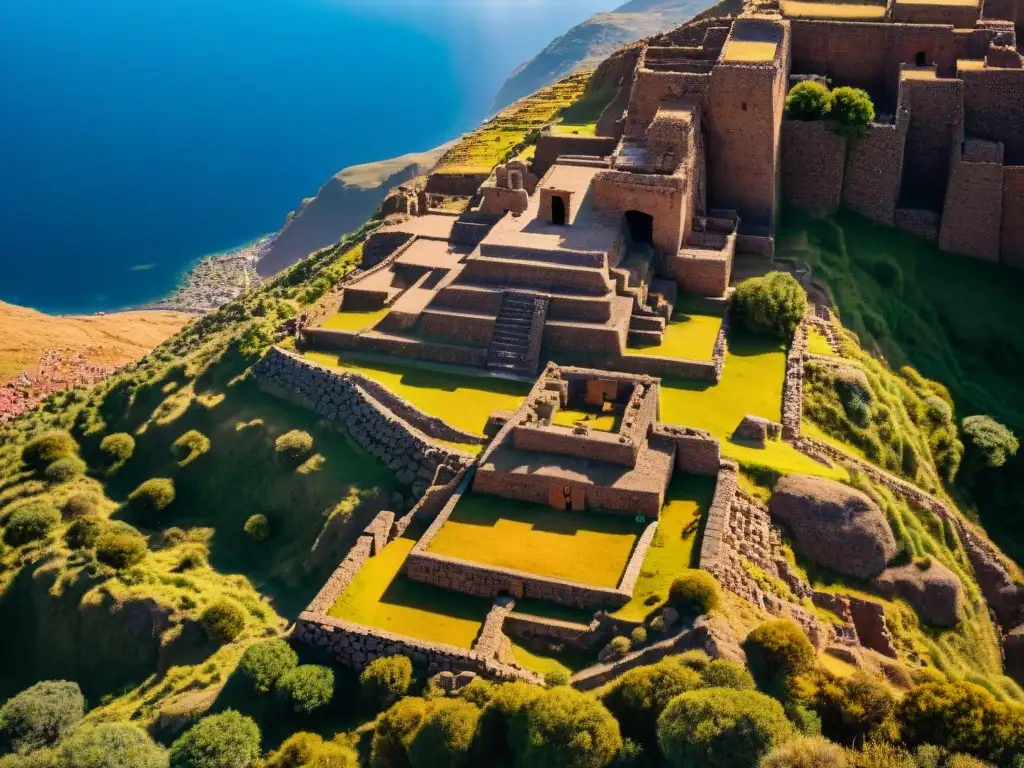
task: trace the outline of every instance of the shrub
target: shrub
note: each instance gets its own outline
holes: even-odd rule
[[[245,627],[245,615],[241,607],[231,601],[222,599],[209,605],[200,616],[200,620],[211,639],[222,644],[231,642],[239,636]]]
[[[70,456],[64,458],[58,459],[47,465],[43,473],[46,480],[53,484],[60,484],[68,482],[77,477],[84,475],[87,469],[86,463],[76,456]]]
[[[896,708],[903,741],[910,746],[932,744],[952,751],[969,753],[989,759],[996,757],[1003,747],[1002,725],[1006,716],[1006,708],[983,688],[966,681],[925,683],[914,687],[902,698]]]
[[[947,402],[937,395],[929,395],[925,400],[925,411],[927,419],[932,423],[938,425],[949,425],[952,421],[953,414],[951,406]]]
[[[46,536],[52,528],[61,521],[61,514],[53,505],[46,501],[34,500],[21,504],[10,513],[5,524],[4,537],[5,542],[12,546],[19,546]]]
[[[95,542],[96,556],[99,561],[116,569],[122,569],[136,564],[142,560],[148,552],[146,540],[140,535],[118,530],[107,530],[99,535]]]
[[[740,325],[753,332],[772,336],[789,341],[807,309],[807,296],[803,288],[791,274],[782,272],[771,272],[764,276],[746,280],[739,285],[732,299],[732,310]]]
[[[292,430],[279,436],[275,442],[275,450],[285,457],[294,461],[298,461],[306,457],[313,450],[313,438],[309,433],[299,430]]]
[[[894,731],[893,713],[897,701],[886,685],[865,672],[859,672],[848,678],[838,678],[822,670],[814,670],[799,677],[795,685],[802,699],[820,716],[822,733],[830,739],[851,746],[862,743],[871,737],[894,738],[899,735]]]
[[[408,657],[398,655],[375,659],[360,674],[360,687],[364,699],[377,709],[387,708],[407,693],[412,681],[412,663]]]
[[[816,655],[813,647],[801,629],[791,620],[776,620],[762,623],[748,635],[743,644],[749,667],[760,688],[781,694],[791,678],[810,670],[814,664]]]
[[[266,541],[270,536],[271,532],[268,518],[262,514],[254,514],[247,519],[243,528],[244,532],[252,539],[256,541]]]
[[[187,534],[185,530],[179,527],[172,526],[163,531],[161,537],[161,546],[168,548],[174,547],[187,539]]]
[[[104,722],[79,728],[61,743],[57,752],[57,765],[61,768],[168,768],[168,754],[144,731],[133,724],[116,722]]]
[[[618,724],[606,708],[591,697],[567,687],[558,687],[533,700],[526,710],[524,742],[518,754],[518,763],[533,768],[603,768],[609,765],[623,746]]]
[[[61,507],[61,510],[64,518],[72,520],[88,516],[95,516],[98,511],[98,506],[97,501],[94,497],[82,494],[77,494],[68,498]]]
[[[622,747],[613,764],[613,768],[644,768],[649,765],[644,750],[643,746],[628,738],[624,738]]]
[[[121,432],[108,435],[103,438],[99,446],[100,450],[104,455],[105,465],[109,471],[113,471],[124,465],[133,455],[135,448],[135,441],[131,434]]]
[[[77,453],[78,445],[68,432],[62,431],[50,431],[34,439],[25,445],[21,453],[22,462],[35,469],[40,469],[59,459],[73,456]]]
[[[40,682],[11,697],[0,709],[0,754],[11,751],[24,754],[40,748],[54,745],[72,730],[85,714],[85,702],[79,686],[72,682],[59,680]]]
[[[201,545],[193,545],[183,549],[180,558],[176,567],[178,571],[186,571],[198,569],[206,565],[206,559],[207,551],[205,547]]]
[[[608,647],[613,655],[619,657],[623,656],[630,651],[631,645],[630,639],[624,636],[616,636],[609,642]]]
[[[329,703],[334,695],[334,673],[329,667],[311,664],[298,666],[283,674],[277,681],[277,691],[284,704],[292,711],[299,714],[309,714]]]
[[[567,685],[569,683],[570,677],[567,671],[563,669],[556,670],[551,670],[544,675],[545,686],[549,688]]]
[[[650,666],[636,668],[628,671],[619,678],[601,699],[615,717],[621,726],[624,734],[643,743],[654,743],[656,720],[673,697],[690,690],[695,690],[701,686],[701,676],[695,671],[679,663],[675,659],[669,658]]]
[[[704,687],[714,687],[729,688],[739,690],[751,690],[755,688],[754,680],[746,668],[741,665],[721,659],[717,659],[710,662],[706,668],[701,672],[701,679]]]
[[[239,660],[239,669],[257,692],[266,693],[273,689],[282,675],[296,667],[298,663],[298,655],[287,641],[277,638],[255,643],[247,647]]]
[[[832,104],[830,117],[837,122],[839,133],[850,138],[860,138],[866,136],[868,127],[875,117],[875,112],[872,100],[865,90],[849,87],[840,87],[832,91]]]
[[[129,503],[133,509],[142,514],[150,514],[162,511],[174,501],[176,494],[174,483],[170,478],[153,478],[144,482],[129,495]]]
[[[65,540],[70,548],[76,549],[92,548],[103,530],[102,521],[95,517],[88,516],[75,519],[70,525],[65,533]]]
[[[681,613],[704,614],[717,609],[721,603],[721,597],[719,585],[712,575],[703,570],[689,570],[674,580],[671,585],[669,591],[668,602]]]
[[[496,693],[497,687],[494,683],[478,677],[472,680],[458,692],[458,696],[482,709],[487,705]]]
[[[961,474],[966,473],[965,478],[969,483],[980,471],[1000,468],[1018,452],[1019,443],[1015,435],[1006,427],[988,416],[976,415],[963,419],[961,432],[964,437],[964,453]]]
[[[846,749],[819,736],[813,737],[801,736],[790,740],[773,749],[757,763],[758,768],[850,768],[852,762]]]
[[[793,730],[779,702],[759,692],[712,688],[683,693],[672,700],[658,719],[657,730],[659,744],[670,765],[682,768],[749,768],[770,750],[793,736]]]
[[[646,643],[648,638],[646,628],[639,626],[632,630],[630,637],[631,645],[635,647]]]
[[[541,688],[521,682],[514,682],[499,685],[484,710],[480,726],[481,742],[491,747],[499,756],[510,753],[518,753],[523,747],[526,737],[527,709],[532,702],[545,693]]]
[[[394,768],[408,765],[406,754],[406,746],[420,726],[426,714],[427,702],[419,697],[408,697],[401,700],[380,715],[376,723],[371,741],[370,764],[371,768]]]
[[[656,615],[650,622],[649,626],[652,631],[659,633],[664,632],[667,628],[665,620],[662,615]]]
[[[888,259],[881,259],[874,262],[871,269],[872,275],[880,285],[891,290],[898,296],[902,296],[903,292],[903,274],[899,265]]]
[[[428,705],[426,713],[407,750],[410,765],[414,768],[444,768],[470,765],[469,754],[481,712],[476,706],[460,698],[437,699]]]
[[[832,98],[827,86],[819,81],[811,80],[804,80],[793,86],[785,100],[785,108],[787,116],[791,119],[806,121],[822,120],[828,116],[831,109]]]
[[[203,718],[174,742],[170,749],[170,768],[248,768],[260,755],[260,730],[252,719],[233,710],[228,710],[222,713]]]
[[[181,466],[185,466],[209,450],[211,441],[203,433],[193,429],[184,433],[173,442],[171,448],[173,454]]]
[[[668,658],[678,664],[682,665],[699,673],[704,671],[710,663],[711,659],[703,650],[693,649],[680,654],[674,655]]]
[[[332,741],[326,741],[317,734],[300,732],[294,734],[282,743],[280,747],[266,758],[263,768],[358,768],[359,764],[358,754],[353,747],[337,737]]]

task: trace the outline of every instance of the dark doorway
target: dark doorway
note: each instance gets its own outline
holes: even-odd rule
[[[630,238],[635,243],[653,245],[653,216],[637,211],[626,211],[625,218]]]
[[[923,50],[916,53],[915,61],[915,65],[919,67],[926,66],[926,54]]]
[[[551,201],[552,209],[552,224],[560,226],[564,226],[566,223],[566,210],[565,203],[562,197],[558,196],[553,196]]]

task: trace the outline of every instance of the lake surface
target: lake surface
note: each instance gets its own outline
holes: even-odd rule
[[[230,249],[280,227],[286,214],[342,167],[435,147],[478,124],[507,75],[551,40],[593,13],[614,8],[614,0],[0,0],[0,299],[56,312],[91,312],[141,304],[168,295],[190,264],[205,255]]]

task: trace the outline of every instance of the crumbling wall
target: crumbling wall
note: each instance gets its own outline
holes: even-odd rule
[[[595,136],[576,136],[554,135],[547,132],[541,134],[537,142],[535,155],[532,164],[532,172],[540,178],[544,177],[560,156],[565,155],[577,155],[601,157],[605,157],[613,153],[617,144],[617,139],[609,137]]]
[[[846,163],[846,139],[835,132],[833,125],[822,121],[785,120],[782,125],[781,172],[783,191],[787,200],[797,208],[815,216],[823,216],[836,210],[841,203],[844,171]]]
[[[693,94],[703,96],[708,93],[711,83],[711,74],[704,72],[666,72],[641,69],[637,71],[631,94],[624,135],[628,138],[643,139],[647,129],[663,102],[678,99],[685,94]]]
[[[1024,165],[1020,166],[1007,166],[1003,168],[1003,194],[1002,225],[1000,243],[1000,261],[1013,267],[1024,268]]]

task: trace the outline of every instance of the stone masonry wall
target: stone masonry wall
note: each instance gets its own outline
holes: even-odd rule
[[[999,260],[1000,250],[1000,226],[1002,217],[1003,169],[1001,163],[983,162],[967,162],[955,156],[948,186],[939,233],[939,247],[943,250],[967,255],[995,262]]]
[[[538,139],[532,166],[533,173],[542,178],[555,163],[560,155],[608,156],[614,152],[618,141],[614,138],[603,137],[569,136],[553,135],[549,133],[542,133]]]
[[[1000,248],[1000,261],[1005,264],[1019,268],[1024,268],[1024,165],[1003,167],[1003,206]]]
[[[892,226],[899,194],[904,155],[905,133],[902,124],[888,125],[874,123],[869,126],[867,136],[849,142],[842,194],[842,205],[874,221]]]
[[[784,195],[792,205],[814,216],[823,216],[838,209],[841,202],[844,169],[846,161],[846,139],[835,132],[832,125],[824,121],[784,120],[782,125],[781,174]]]

